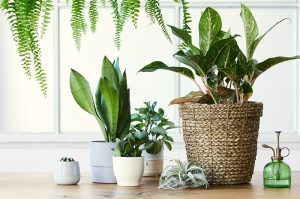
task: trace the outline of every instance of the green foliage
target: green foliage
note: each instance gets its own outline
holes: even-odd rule
[[[47,94],[47,90],[46,73],[42,67],[41,60],[41,50],[39,44],[39,37],[43,35],[50,21],[50,12],[53,6],[51,0],[38,0],[34,1],[14,0],[3,0],[1,3],[1,8],[5,13],[11,29],[14,41],[16,42],[18,55],[19,55],[21,60],[21,64],[27,77],[31,78],[33,69],[35,79],[38,83],[43,94],[45,97]],[[40,31],[40,35],[38,34]]]
[[[88,82],[80,73],[72,69],[70,75],[70,87],[73,97],[79,106],[84,110],[95,117],[103,133],[105,141],[112,142],[116,141],[116,138],[123,139],[128,134],[131,120],[130,117],[130,101],[129,90],[127,86],[127,81],[126,72],[121,73],[118,60],[113,63],[106,57],[104,57],[102,65],[102,73],[98,83],[95,95],[95,101]]]
[[[171,165],[165,168],[160,178],[159,184],[159,188],[164,189],[177,189],[192,188],[196,188],[202,186],[208,187],[208,182],[206,178],[204,170],[200,167],[192,163],[186,162],[184,163],[179,160],[176,160],[176,164],[175,165]]]
[[[172,33],[180,39],[185,44],[181,50],[174,54],[174,58],[188,67],[169,67],[164,63],[159,61],[155,61],[143,67],[139,72],[152,72],[159,69],[173,71],[185,76],[192,80],[199,89],[195,92],[191,92],[186,96],[173,100],[170,104],[175,104],[188,102],[199,103],[236,103],[243,104],[253,95],[253,85],[258,76],[270,68],[277,64],[294,59],[300,59],[300,56],[286,57],[275,57],[269,58],[262,62],[252,59],[256,48],[261,41],[273,28],[286,19],[283,19],[276,23],[270,28],[263,35],[259,36],[258,28],[254,17],[249,8],[242,4],[241,7],[241,16],[244,26],[246,41],[246,56],[242,51],[237,43],[236,37],[240,35],[231,35],[230,31],[223,31],[221,18],[217,11],[209,7],[203,12],[200,18],[198,27],[199,33],[199,48],[192,44],[192,38],[190,33],[186,30],[170,26]]]
[[[73,158],[67,157],[63,157],[58,161],[63,162],[74,162],[75,160]]]
[[[80,50],[81,44],[81,39],[82,35],[86,33],[87,25],[84,14],[85,4],[85,0],[72,0],[72,4],[71,15],[72,13],[71,20],[71,25],[73,34],[73,38],[75,42],[77,49]]]
[[[173,122],[169,121],[166,117],[163,109],[158,107],[158,111],[154,110],[156,109],[157,101],[152,104],[149,102],[144,102],[145,106],[140,108],[134,109],[139,112],[131,115],[131,121],[132,121],[130,129],[131,133],[145,132],[147,135],[147,142],[145,143],[146,151],[151,154],[156,154],[160,152],[164,143],[169,150],[173,149],[172,148],[171,143],[173,141],[172,137],[168,135],[167,131],[171,129],[177,128]]]
[[[96,31],[96,27],[98,19],[98,15],[99,15],[98,11],[97,6],[98,1],[96,0],[90,0],[89,16],[91,27],[91,31],[94,32]]]
[[[135,133],[130,133],[123,139],[122,140],[118,139],[116,141],[116,147],[113,149],[117,157],[141,157],[142,151],[145,149],[140,147],[145,144],[147,140],[147,133],[145,132],[137,132]]]

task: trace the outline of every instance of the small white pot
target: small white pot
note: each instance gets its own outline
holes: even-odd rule
[[[54,180],[56,184],[63,185],[72,185],[77,184],[80,180],[80,172],[79,163],[76,161],[72,162],[58,162],[56,165],[56,167],[54,173]]]
[[[144,158],[142,157],[113,157],[113,168],[115,176],[117,180],[117,184],[120,186],[138,186],[140,185],[144,170]]]
[[[157,176],[161,175],[161,174],[163,170],[163,162],[164,148],[162,148],[162,150],[157,154],[150,154],[145,151],[145,149],[142,153],[143,158],[144,156],[145,161],[144,172],[143,176]]]

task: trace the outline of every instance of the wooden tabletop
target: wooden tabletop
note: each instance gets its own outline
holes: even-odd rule
[[[255,173],[251,184],[224,186],[212,186],[207,189],[203,188],[182,190],[165,190],[157,189],[158,185],[158,178],[143,178],[142,185],[139,187],[120,187],[114,184],[99,184],[91,183],[89,176],[87,175],[82,176],[80,183],[77,185],[63,186],[54,184],[51,174],[41,173],[0,173],[0,199],[57,199],[61,198],[72,199],[97,199],[106,198],[129,199],[143,198],[144,199],[152,198],[157,199],[174,199],[178,198],[183,199],[187,198],[192,199],[257,199],[300,199],[300,173],[294,173],[292,181],[292,187],[289,189],[264,189],[262,183],[262,173]]]

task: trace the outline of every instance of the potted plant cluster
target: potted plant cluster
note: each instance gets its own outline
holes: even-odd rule
[[[63,185],[72,185],[77,184],[80,180],[80,172],[79,163],[72,158],[64,157],[62,157],[56,165],[54,173],[54,180],[56,184]]]
[[[213,184],[237,184],[250,182],[253,172],[257,150],[257,141],[260,118],[262,114],[263,107],[262,103],[256,102],[247,102],[253,92],[252,86],[257,78],[264,72],[275,65],[286,61],[300,58],[300,56],[288,57],[273,57],[260,62],[253,58],[255,50],[258,45],[267,34],[278,24],[284,20],[279,21],[266,32],[259,36],[258,28],[254,17],[249,8],[242,4],[241,7],[241,16],[244,26],[246,41],[246,54],[241,50],[236,40],[237,35],[232,35],[230,31],[223,31],[221,18],[217,11],[212,8],[208,7],[201,15],[199,23],[199,46],[192,44],[192,37],[189,31],[171,26],[173,34],[182,40],[181,48],[178,52],[174,54],[174,58],[187,67],[169,67],[165,63],[158,61],[153,62],[147,65],[140,70],[142,72],[152,72],[159,69],[173,71],[185,76],[192,80],[197,86],[199,90],[190,93],[184,97],[173,100],[170,104],[180,104],[180,111],[188,160],[196,163],[202,167],[206,171],[209,182]]]
[[[148,136],[146,131],[140,132],[130,133],[122,140],[117,139],[117,143],[114,149],[115,156],[113,158],[113,168],[117,181],[118,186],[138,186],[140,185],[144,170],[144,159],[142,156],[142,150],[147,149],[147,147],[144,148],[141,146],[146,144]],[[148,147],[152,147],[149,144]]]
[[[139,132],[147,132],[147,141],[145,144],[146,149],[141,153],[145,160],[144,176],[155,176],[160,175],[163,169],[163,165],[164,145],[170,150],[172,149],[172,144],[173,140],[171,136],[169,136],[167,131],[171,129],[177,128],[174,123],[170,121],[166,118],[164,110],[161,107],[156,110],[157,102],[152,103],[148,102],[144,102],[145,107],[136,108],[137,113],[133,113],[131,116],[131,122],[130,132],[134,133]]]
[[[92,177],[92,182],[107,183],[115,183],[116,181],[113,171],[112,162],[113,151],[111,149],[116,146],[115,139],[124,139],[128,133],[131,121],[129,88],[127,86],[127,81],[126,72],[121,73],[119,66],[119,61],[117,60],[113,63],[106,57],[104,57],[102,65],[101,77],[100,77],[95,94],[95,100],[94,98],[87,80],[78,72],[72,69],[70,75],[70,86],[73,97],[79,106],[84,110],[95,117],[102,131],[105,141],[92,141],[90,147],[90,154]]]

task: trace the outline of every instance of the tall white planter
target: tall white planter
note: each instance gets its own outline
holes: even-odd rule
[[[113,165],[112,158],[114,154],[113,150],[112,150],[116,145],[116,143],[110,142],[96,141],[92,141],[90,145],[90,158],[91,166],[92,182],[99,183],[116,183],[116,179],[113,170]]]
[[[157,176],[161,175],[161,174],[163,170],[163,166],[164,150],[164,146],[161,151],[157,154],[150,154],[148,153],[144,150],[142,153],[142,155],[144,158],[145,159],[144,172],[143,176]]]
[[[113,157],[113,169],[117,180],[117,184],[120,186],[138,186],[140,185],[144,170],[144,158],[142,157]]]
[[[77,184],[80,180],[80,172],[79,163],[76,161],[72,161],[74,162],[58,162],[56,165],[54,172],[54,180],[56,184],[63,185],[70,185]]]

